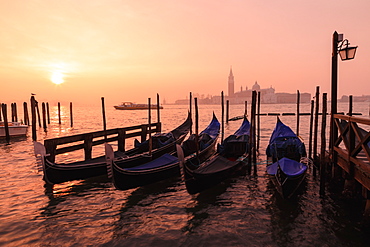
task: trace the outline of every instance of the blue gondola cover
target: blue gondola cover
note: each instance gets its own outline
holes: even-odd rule
[[[276,175],[278,168],[279,165],[281,169],[288,177],[293,177],[298,176],[306,172],[307,168],[307,165],[285,157],[270,165],[267,168],[267,173],[270,175]]]

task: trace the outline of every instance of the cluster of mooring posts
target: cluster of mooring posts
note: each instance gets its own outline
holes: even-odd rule
[[[250,161],[254,168],[256,174],[256,158],[259,151],[260,133],[260,116],[297,116],[296,134],[299,135],[300,116],[305,115],[309,115],[310,119],[308,149],[308,158],[313,161],[312,173],[315,179],[319,173],[320,189],[320,194],[325,196],[326,186],[335,185],[342,181],[342,194],[350,198],[359,198],[361,195],[366,201],[364,215],[369,221],[370,217],[370,132],[365,130],[370,128],[362,128],[357,125],[360,124],[370,127],[370,118],[353,116],[362,114],[353,112],[353,96],[349,95],[349,107],[347,115],[343,112],[332,114],[327,112],[327,93],[322,93],[322,112],[319,112],[320,104],[320,88],[316,87],[315,100],[311,100],[311,113],[300,113],[300,94],[297,90],[297,109],[296,113],[260,113],[260,93],[253,92],[252,97],[250,121],[251,120],[251,139]],[[330,128],[335,128],[337,132],[331,131],[329,138],[329,146],[327,147],[328,140],[326,135],[327,125],[327,116],[331,115]],[[243,116],[229,118],[229,102],[226,100],[226,122],[238,120],[243,118]],[[321,134],[319,131],[319,119],[321,116]],[[318,135],[321,141],[319,151],[318,148]],[[245,114],[247,114],[247,102],[245,102]]]
[[[27,102],[23,102],[23,118],[19,123],[29,126],[31,126],[32,130],[32,140],[35,141],[37,140],[37,126],[44,129],[45,132],[47,132],[47,128],[50,123],[50,116],[49,103],[42,102],[41,107],[41,115],[40,112],[40,108],[38,102],[32,94],[30,101],[31,106],[30,108],[31,114],[31,121],[30,119],[28,110],[28,106]],[[4,122],[5,131],[6,135],[6,140],[8,144],[10,141],[10,137],[8,128],[9,122],[7,111],[7,104],[2,103],[0,113],[0,122]],[[11,103],[11,122],[18,122],[18,118],[17,103]],[[59,125],[62,124],[61,115],[61,105],[58,101],[58,121]],[[73,105],[70,101],[70,127],[73,127],[73,113],[72,109]],[[42,114],[42,119],[40,118]]]
[[[297,109],[295,113],[260,113],[260,92],[253,91],[250,112],[251,134],[249,156],[249,170],[250,174],[253,168],[254,174],[257,174],[257,158],[259,153],[260,133],[260,116],[293,116],[297,117],[296,134],[299,136],[300,116],[309,114],[310,118],[308,149],[308,156],[314,163],[312,170],[315,177],[319,174],[320,186],[320,194],[324,195],[327,186],[342,180],[343,184],[343,194],[355,197],[359,195],[366,199],[365,216],[370,219],[370,133],[357,125],[370,126],[370,118],[355,117],[361,113],[353,113],[353,97],[349,96],[349,109],[347,114],[337,112],[329,114],[327,110],[327,93],[322,93],[322,112],[319,112],[320,104],[320,88],[316,86],[315,100],[311,100],[310,113],[300,113],[300,94],[297,90]],[[124,128],[106,129],[104,98],[102,96],[103,130],[93,132],[43,140],[50,161],[54,163],[56,155],[83,149],[85,160],[92,159],[92,147],[103,143],[117,141],[118,151],[125,151],[125,140],[134,137],[141,137],[141,141],[145,141],[152,133],[161,131],[159,96],[157,93],[157,123],[151,123],[151,111],[149,107],[148,123]],[[23,105],[24,113],[24,124],[32,127],[32,140],[37,141],[36,129],[37,125],[47,131],[47,125],[50,124],[49,104],[42,102],[42,122],[38,103],[33,95],[31,97],[31,120],[30,122],[26,101]],[[224,127],[224,105],[226,106],[226,123],[244,118],[241,116],[229,118],[229,101],[224,102],[224,97],[222,91],[222,134],[221,138],[223,141]],[[0,119],[5,125],[8,121],[6,104],[2,104]],[[16,103],[11,103],[11,121],[18,121]],[[331,115],[330,126],[329,146],[327,149],[327,139],[326,132],[328,115]],[[72,102],[70,103],[70,124],[73,128]],[[58,123],[61,124],[60,103],[58,103]],[[248,104],[245,100],[245,110],[244,115],[248,115],[247,108]],[[318,150],[318,134],[321,138],[320,150]],[[192,107],[192,97],[190,93],[190,114]],[[321,116],[321,133],[319,133],[319,120]],[[150,98],[147,105],[150,106]]]
[[[46,149],[46,153],[50,155],[46,158],[51,162],[55,162],[56,155],[83,149],[84,153],[84,160],[88,160],[93,158],[92,155],[93,147],[96,146],[111,142],[117,142],[118,151],[124,152],[125,150],[126,139],[136,137],[140,137],[142,142],[147,140],[148,135],[150,139],[151,133],[157,132],[161,132],[160,111],[159,96],[157,93],[157,123],[151,123],[151,109],[148,108],[148,124],[144,124],[120,128],[108,129],[106,128],[105,105],[104,97],[101,97],[103,126],[103,130],[92,132],[56,138],[53,138],[44,140],[44,145]],[[151,105],[151,100],[149,97],[148,102],[148,107]]]

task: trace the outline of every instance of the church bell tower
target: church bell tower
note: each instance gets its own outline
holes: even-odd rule
[[[234,97],[234,77],[232,72],[232,68],[230,68],[230,71],[228,79],[228,96],[230,97]]]

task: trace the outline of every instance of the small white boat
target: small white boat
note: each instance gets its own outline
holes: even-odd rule
[[[123,102],[119,105],[114,106],[115,109],[122,110],[143,110],[148,109],[148,104],[138,104],[130,102]],[[151,109],[157,109],[157,105],[153,104],[151,104]],[[161,106],[158,108],[163,109],[163,107]]]
[[[24,136],[27,134],[28,126],[23,124],[19,122],[10,122],[8,123],[9,135],[12,136]],[[2,137],[6,137],[5,127],[4,122],[0,122],[0,138]]]

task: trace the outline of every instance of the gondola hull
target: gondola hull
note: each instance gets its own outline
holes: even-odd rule
[[[101,176],[106,178],[107,174],[107,168],[105,156],[102,156],[84,161],[69,163],[57,163],[48,161],[44,145],[38,142],[34,142],[35,155],[40,168],[43,170],[44,174],[43,179],[50,184],[56,184],[74,180],[88,179],[88,178]],[[152,157],[156,158],[166,153],[172,152],[175,150],[175,146],[183,141],[190,130],[192,123],[190,113],[187,119],[178,127],[170,132],[175,140],[163,146],[152,150]],[[146,149],[136,147],[125,152],[114,152],[114,158],[118,165],[122,167],[128,167],[144,163],[151,159],[148,156]]]
[[[189,194],[195,194],[205,190],[212,187],[216,185],[235,174],[239,170],[246,164],[248,155],[246,155],[238,158],[238,160],[229,160],[219,154],[217,154],[211,158],[203,163],[201,167],[195,170],[192,170],[187,167],[184,168],[184,177],[187,190]]]
[[[67,165],[62,165],[60,164],[56,165],[52,163],[46,159],[44,165],[45,169],[44,174],[44,179],[47,183],[52,184],[57,184],[65,182],[74,180],[78,180],[101,176],[107,178],[107,171],[104,159],[96,159],[93,164],[90,160],[89,163],[83,163],[80,165],[75,163],[73,166]]]
[[[182,162],[183,175],[186,187],[189,194],[195,194],[214,186],[233,175],[244,167],[247,167],[249,134],[250,126],[248,120],[244,119],[244,120],[240,128],[232,135],[225,139],[223,143],[219,147],[217,153],[212,156],[197,167],[186,161]]]
[[[304,143],[301,140],[291,129],[290,127],[282,123],[278,117],[277,122],[275,127],[273,131],[266,150],[267,159],[275,162],[283,157],[287,157],[294,160],[299,161],[301,158],[306,156],[306,152]]]
[[[124,190],[141,186],[163,180],[167,178],[178,176],[180,175],[179,164],[177,157],[169,154],[165,154],[151,162],[147,162],[146,165],[152,165],[154,166],[159,163],[162,165],[156,168],[141,169],[137,168],[138,169],[128,168],[122,168],[118,167],[114,162],[111,167],[112,171],[112,176],[115,188],[120,190]]]
[[[171,154],[167,153],[157,158],[149,160],[146,162],[139,165],[125,168],[115,162],[111,162],[112,158],[107,158],[108,172],[112,178],[115,188],[120,190],[124,190],[146,185],[173,177],[179,176],[181,173],[179,163],[180,163],[177,152],[172,152]],[[205,144],[203,149],[198,152],[198,154],[194,153],[187,156],[186,160],[191,163],[195,163],[200,160],[202,161],[206,159],[215,152],[215,148],[219,133],[220,125],[217,119],[214,119],[202,134],[206,134],[211,138]],[[112,156],[111,146],[106,146],[107,157]],[[182,148],[180,146],[181,151],[182,153]],[[211,131],[208,134],[207,131]]]
[[[288,199],[295,195],[296,192],[298,191],[306,176],[307,168],[308,168],[306,164],[295,161],[288,158],[283,158],[278,161],[267,167],[267,172],[269,175],[277,190],[282,197]]]
[[[124,190],[137,187],[142,186],[163,180],[181,175],[179,160],[174,153],[172,155],[166,154],[154,160],[150,161],[144,164],[149,167],[146,169],[140,169],[140,167],[124,168],[119,167],[115,162],[111,165],[112,176],[115,188],[120,190]],[[198,156],[194,154],[186,158],[189,163],[195,163],[206,159],[215,152],[215,146],[217,139],[215,139],[213,143],[204,150],[200,152]],[[150,168],[150,163],[154,161],[161,166],[155,167],[157,165],[153,164],[154,168]],[[172,158],[167,157],[171,156]]]

